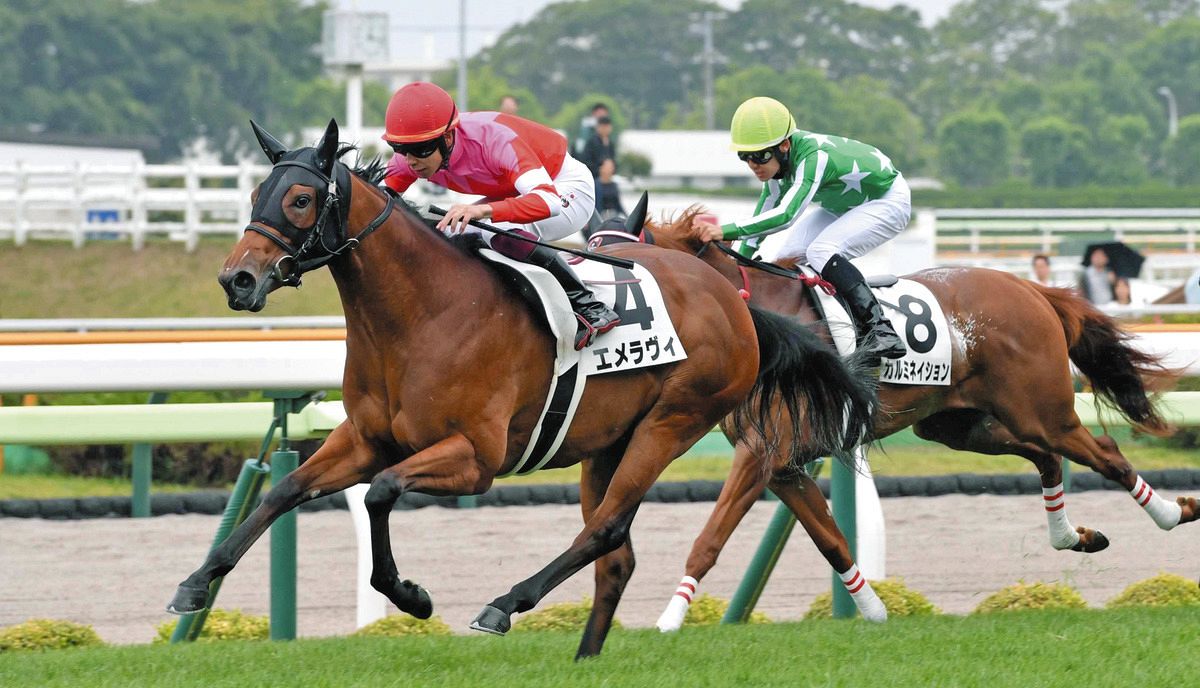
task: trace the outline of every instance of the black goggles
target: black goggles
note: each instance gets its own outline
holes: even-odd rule
[[[744,162],[751,162],[755,164],[761,165],[770,161],[774,156],[772,149],[767,149],[758,151],[740,151],[736,154],[740,160]]]
[[[389,143],[392,150],[396,153],[402,155],[409,155],[421,159],[428,158],[439,149],[442,142],[442,136],[431,140],[412,143]]]

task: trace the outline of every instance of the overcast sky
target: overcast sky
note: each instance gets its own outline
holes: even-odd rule
[[[458,56],[459,0],[335,0],[338,9],[387,12],[390,16],[391,45],[394,59],[426,57],[427,50],[432,50],[433,58],[448,59]],[[472,54],[491,43],[508,28],[515,24],[526,22],[545,6],[557,0],[466,0],[468,32],[467,36],[468,54]],[[958,0],[855,0],[860,4],[882,8],[903,4],[918,9],[926,25],[931,25],[944,16]],[[741,4],[741,0],[715,0],[720,4],[734,10]]]

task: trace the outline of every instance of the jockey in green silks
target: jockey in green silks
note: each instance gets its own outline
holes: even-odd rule
[[[741,251],[750,256],[766,235],[792,227],[774,261],[782,263],[808,263],[841,294],[857,325],[859,345],[866,343],[874,355],[885,358],[902,358],[907,351],[858,269],[850,262],[898,234],[907,224],[911,213],[910,188],[886,155],[872,146],[851,139],[799,130],[792,115],[782,103],[769,97],[754,97],[741,104],[733,116],[731,127],[732,148],[764,185],[753,217],[719,226],[698,218],[692,227],[706,240],[743,240]],[[820,205],[804,213],[812,203]]]

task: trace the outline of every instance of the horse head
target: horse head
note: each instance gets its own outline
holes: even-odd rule
[[[251,216],[242,236],[224,263],[218,277],[233,310],[260,311],[265,305],[267,294],[282,286],[299,286],[301,273],[334,257],[344,233],[349,206],[350,176],[348,168],[338,162],[338,125],[332,118],[317,146],[290,151],[274,137],[251,120],[251,125],[259,143],[273,167],[269,175],[253,192]],[[332,239],[335,243],[332,249],[326,243]]]

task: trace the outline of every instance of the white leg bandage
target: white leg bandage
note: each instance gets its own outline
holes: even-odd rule
[[[1080,536],[1075,530],[1068,518],[1065,511],[1065,491],[1062,483],[1052,487],[1042,487],[1045,508],[1049,529],[1050,542],[1055,549],[1062,550],[1073,548],[1080,540]]]
[[[1129,492],[1135,500],[1151,517],[1162,530],[1169,530],[1178,525],[1182,514],[1182,510],[1179,504],[1164,499],[1158,496],[1150,485],[1139,475],[1134,486]]]
[[[677,631],[682,625],[689,606],[696,593],[698,581],[690,576],[684,576],[664,611],[656,623],[656,627],[663,633]]]
[[[861,573],[856,565],[852,565],[846,572],[838,574],[864,619],[877,623],[881,623],[887,620],[887,613],[886,608],[867,580]]]

